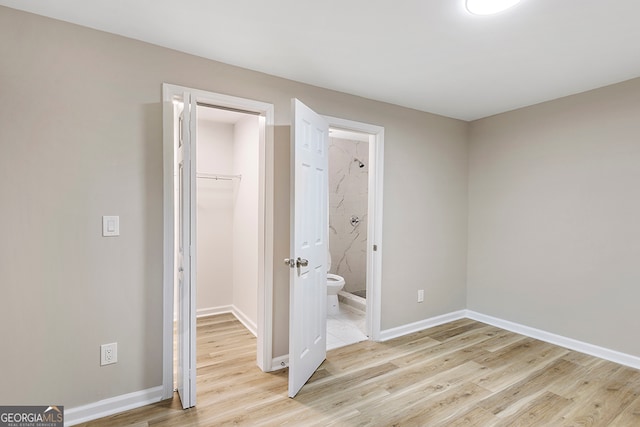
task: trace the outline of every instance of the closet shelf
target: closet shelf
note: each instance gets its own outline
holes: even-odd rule
[[[217,174],[199,173],[197,173],[196,176],[198,178],[208,179],[221,180],[240,180],[242,176],[240,175]]]

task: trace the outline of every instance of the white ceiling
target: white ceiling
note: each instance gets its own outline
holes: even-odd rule
[[[494,16],[474,16],[465,11],[464,0],[275,0],[271,1],[247,0],[90,0],[0,0],[0,4],[157,44],[196,55],[302,82],[460,119],[471,120],[614,83],[640,76],[640,0],[523,0],[515,8]]]

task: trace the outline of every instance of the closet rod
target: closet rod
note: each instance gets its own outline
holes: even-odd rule
[[[253,111],[251,111],[240,109],[230,107],[226,107],[217,105],[209,104],[201,102],[197,102],[198,106],[223,110],[245,114],[254,115],[258,116],[262,114],[261,113]]]
[[[241,179],[241,175],[235,175],[217,174],[213,174],[199,173],[195,176],[198,178],[210,179],[219,180],[232,180],[236,179],[240,180]]]

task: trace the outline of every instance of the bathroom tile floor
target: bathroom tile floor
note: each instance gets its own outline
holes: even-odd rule
[[[366,320],[365,313],[344,304],[340,304],[339,308],[340,310],[339,314],[327,316],[327,350],[329,350],[367,340],[366,329]]]

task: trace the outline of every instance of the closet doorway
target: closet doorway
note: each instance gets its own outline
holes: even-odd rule
[[[163,84],[164,176],[164,257],[163,398],[171,398],[176,383],[183,409],[196,405],[196,318],[223,313],[232,313],[257,339],[257,365],[263,370],[271,366],[271,307],[273,248],[273,105],[251,100],[172,85]],[[176,358],[177,367],[171,362]]]
[[[196,108],[196,195],[197,250],[196,273],[197,280],[196,295],[196,317],[202,317],[231,311],[253,334],[257,336],[257,299],[259,275],[259,199],[260,116],[253,113],[227,109],[209,105],[198,104]]]

